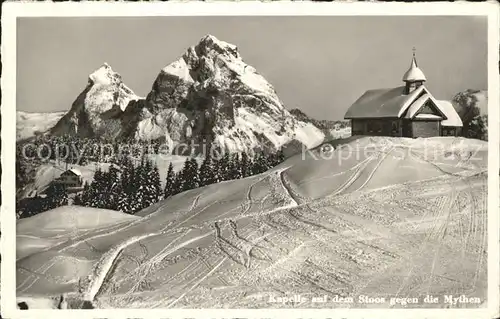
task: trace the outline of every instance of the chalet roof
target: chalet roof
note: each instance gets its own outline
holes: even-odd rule
[[[451,126],[462,127],[463,125],[462,121],[460,117],[453,106],[451,102],[444,100],[438,100],[439,107],[443,110],[447,117],[447,119],[442,121],[441,120],[441,125],[444,126]]]
[[[71,173],[78,176],[82,176],[81,172],[78,169],[72,168],[68,170],[63,173],[63,174],[66,173]]]

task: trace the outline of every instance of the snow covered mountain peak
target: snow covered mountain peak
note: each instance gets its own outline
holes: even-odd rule
[[[121,124],[119,119],[121,115],[131,101],[141,99],[134,92],[123,83],[121,75],[114,71],[109,64],[105,63],[89,75],[87,85],[73,103],[68,113],[60,119],[57,123],[51,130],[52,134],[60,135],[67,134],[76,135],[82,137],[98,137],[113,138],[117,136],[121,130]]]
[[[102,66],[97,69],[92,73],[89,76],[89,80],[91,84],[106,85],[110,85],[117,84],[121,83],[122,80],[120,75],[112,70],[111,66],[108,63],[104,62]]]
[[[247,151],[257,149],[277,149],[294,140],[311,147],[323,142],[324,134],[313,126],[297,120],[286,109],[270,83],[251,66],[245,63],[238,51],[237,46],[218,39],[212,35],[206,35],[195,45],[190,47],[175,61],[162,69],[157,77],[145,102],[127,110],[125,114],[128,122],[139,118],[136,125],[124,135],[140,139],[156,139],[166,137],[176,143],[184,143],[190,141],[211,141],[221,147],[233,151]]]
[[[123,82],[121,76],[105,63],[89,75],[89,83],[76,99],[70,110],[50,131],[54,134],[70,134],[85,137],[98,137],[108,139],[134,138],[140,140],[165,140],[173,145],[211,143],[216,147],[234,152],[261,150],[276,150],[284,146],[302,144],[312,148],[323,141],[325,135],[312,124],[297,120],[284,106],[270,83],[251,66],[244,62],[238,50],[237,46],[218,39],[212,35],[206,35],[180,55],[177,60],[161,69],[147,97],[142,99],[133,93]]]
[[[235,45],[222,41],[211,35],[206,35],[195,45],[188,48],[187,50],[179,59],[162,69],[163,72],[172,76],[191,83],[197,82],[201,83],[207,80],[222,80],[223,76],[226,76],[231,72],[239,75],[247,65],[243,63]],[[234,64],[231,71],[227,64]]]
[[[231,91],[238,90],[242,95],[255,94],[263,94],[276,101],[275,106],[282,104],[279,100],[274,89],[262,75],[258,74],[255,68],[245,63],[242,58],[238,50],[237,46],[218,39],[212,35],[206,35],[196,45],[189,47],[185,53],[177,60],[163,68],[155,83],[152,93],[158,93],[158,90],[155,89],[165,85],[165,81],[174,81],[176,86],[176,91],[184,95],[189,91],[187,87],[194,86],[198,90],[213,91],[216,86],[220,92],[222,89]],[[152,94],[150,98],[157,99],[157,94]],[[234,103],[240,103],[233,100]]]
[[[231,56],[235,58],[241,58],[238,52],[237,46],[227,42],[219,40],[214,36],[209,34],[200,39],[199,43],[195,47],[195,48],[199,55],[215,55],[219,54]]]

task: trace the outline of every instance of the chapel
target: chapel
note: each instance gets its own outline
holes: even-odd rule
[[[371,135],[384,136],[407,137],[459,136],[462,126],[462,121],[450,101],[437,100],[431,93],[425,85],[427,79],[422,70],[418,66],[414,51],[410,66],[402,77],[403,85],[392,88],[376,89],[368,90],[355,101],[349,108],[343,118],[351,120],[352,135]]]

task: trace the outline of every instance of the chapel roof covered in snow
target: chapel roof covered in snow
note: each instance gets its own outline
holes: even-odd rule
[[[426,81],[426,78],[423,72],[417,65],[416,59],[414,55],[409,69],[404,73],[403,78],[402,80],[406,82],[417,81]]]
[[[430,101],[435,105],[442,121],[442,126],[463,126],[459,116],[450,102],[436,100],[424,85],[422,85],[409,94],[405,94],[405,86],[387,89],[368,90],[347,110],[345,117],[347,119],[377,118],[404,118],[409,119],[420,118],[424,115],[417,113],[423,105]]]
[[[436,102],[438,102],[440,108],[444,111],[447,116],[446,120],[441,121],[441,125],[444,126],[450,126],[461,127],[463,126],[463,122],[450,101],[440,100]]]
[[[405,94],[405,86],[399,86],[401,87],[392,88],[369,90],[364,93],[361,97],[357,99],[354,103],[348,110],[345,115],[345,119],[368,118],[387,118],[385,117],[399,118],[402,109],[409,105],[411,101],[417,97],[422,87],[407,95]]]

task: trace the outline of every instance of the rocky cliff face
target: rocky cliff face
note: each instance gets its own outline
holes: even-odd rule
[[[143,103],[137,103],[125,111],[124,124],[136,117],[135,125],[129,125],[123,132],[123,136],[139,139],[151,139],[164,138],[173,144],[208,141],[220,147],[234,151],[268,148],[276,149],[294,140],[311,147],[321,143],[324,137],[322,132],[309,123],[299,121],[285,109],[274,89],[256,69],[244,62],[235,46],[209,35],[202,38],[198,44],[190,48],[177,60],[161,70],[154,83],[151,91]]]
[[[115,138],[121,131],[121,124],[120,117],[130,101],[134,101],[140,99],[123,83],[120,75],[112,70],[113,69],[106,63],[89,76],[87,86],[79,95],[73,103],[69,112],[64,115],[50,131],[51,134],[60,135],[66,134],[75,135],[81,137],[88,137]]]
[[[323,142],[324,134],[312,124],[300,121],[286,110],[272,86],[251,66],[245,63],[240,55],[236,46],[219,40],[209,35],[202,38],[198,44],[189,48],[180,58],[161,70],[146,98],[142,99],[138,97],[122,82],[121,77],[106,64],[90,75],[88,85],[75,101],[71,109],[56,125],[51,131],[54,134],[72,134],[84,137],[102,137],[115,139],[162,140],[168,142],[172,147],[183,144],[198,145],[208,143],[230,151],[275,150],[290,143],[300,143],[308,147],[313,147]]]

